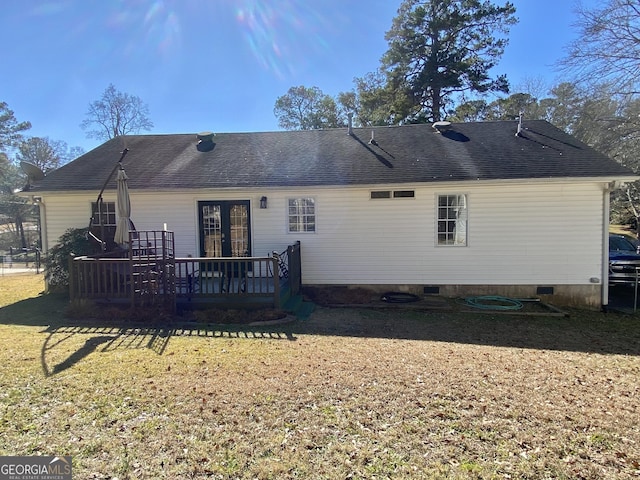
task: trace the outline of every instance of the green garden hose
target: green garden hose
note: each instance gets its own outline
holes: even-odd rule
[[[520,300],[499,296],[484,296],[466,297],[464,302],[468,305],[479,309],[503,311],[508,310],[519,310],[523,308],[523,304]]]

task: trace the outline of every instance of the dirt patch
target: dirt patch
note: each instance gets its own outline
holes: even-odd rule
[[[196,310],[187,314],[182,316],[181,320],[188,321],[192,320],[198,323],[207,324],[249,324],[270,323],[278,320],[282,320],[287,317],[287,313],[281,310],[275,309],[243,310],[208,309],[206,310]]]
[[[490,314],[529,315],[552,316],[568,316],[567,312],[535,298],[518,300],[500,297],[485,296],[462,298],[449,298],[437,295],[413,295],[401,292],[377,292],[365,288],[333,287],[306,287],[302,290],[306,298],[320,306],[331,308],[359,308],[420,310],[427,311],[453,311],[463,313]]]
[[[309,300],[321,306],[340,305],[367,305],[377,303],[380,299],[380,294],[368,289],[362,288],[336,287],[305,287],[302,292]]]
[[[143,325],[161,325],[170,326],[174,324],[194,323],[203,325],[208,324],[249,325],[250,324],[269,323],[287,318],[287,312],[277,309],[270,308],[251,310],[217,309],[185,310],[172,315],[163,309],[155,306],[144,307],[110,306],[98,305],[91,302],[70,304],[65,311],[65,317],[71,320],[86,322],[96,321],[100,324],[111,323],[129,323],[133,322]]]

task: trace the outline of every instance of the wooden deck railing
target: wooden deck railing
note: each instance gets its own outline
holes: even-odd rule
[[[107,298],[111,299],[130,298],[131,294],[130,267],[130,262],[128,258],[95,258],[83,256],[70,259],[69,272],[69,291],[71,300]]]
[[[220,306],[238,306],[242,304],[263,304],[279,308],[284,300],[281,293],[287,287],[289,294],[297,294],[300,289],[300,243],[288,247],[285,261],[277,255],[269,257],[177,258],[163,261],[172,263],[164,268],[161,260],[142,272],[153,273],[163,280],[157,284],[154,292],[145,292],[178,303],[214,303]],[[136,303],[136,295],[139,290],[136,275],[138,265],[131,258],[98,258],[82,256],[70,259],[69,271],[70,297],[72,301],[83,299],[105,300]],[[168,279],[162,272],[175,272]],[[289,272],[284,276],[280,274],[283,267]]]
[[[179,258],[175,260],[176,295],[193,299],[197,299],[221,297],[254,297],[271,298],[280,294],[280,280],[273,274],[277,269],[276,259],[272,257],[237,257],[235,258]]]
[[[274,252],[273,256],[278,259],[278,263],[280,267],[280,274],[281,278],[287,278],[288,280],[292,295],[296,295],[300,292],[301,286],[301,247],[299,241],[294,244],[287,247],[285,251],[281,253]]]

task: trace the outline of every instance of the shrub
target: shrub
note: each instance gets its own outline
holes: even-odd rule
[[[92,253],[91,246],[86,236],[87,232],[87,228],[69,228],[59,239],[58,244],[51,248],[46,256],[44,263],[45,267],[45,279],[50,288],[56,290],[68,287],[69,283],[69,259],[71,255],[87,255]]]

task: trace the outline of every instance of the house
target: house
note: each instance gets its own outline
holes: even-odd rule
[[[557,304],[597,307],[607,304],[609,194],[619,183],[637,180],[637,175],[545,121],[499,121],[425,125],[252,133],[133,135],[114,138],[34,183],[26,194],[33,196],[41,207],[43,250],[50,248],[67,228],[87,226],[98,193],[124,150],[129,150],[121,162],[128,176],[133,221],[138,230],[168,229],[175,232],[175,255],[185,257],[263,256],[299,241],[302,248],[302,284],[307,285],[343,285],[451,296],[494,294],[515,297],[542,296]],[[115,227],[115,180],[108,184],[104,194],[107,225]]]

